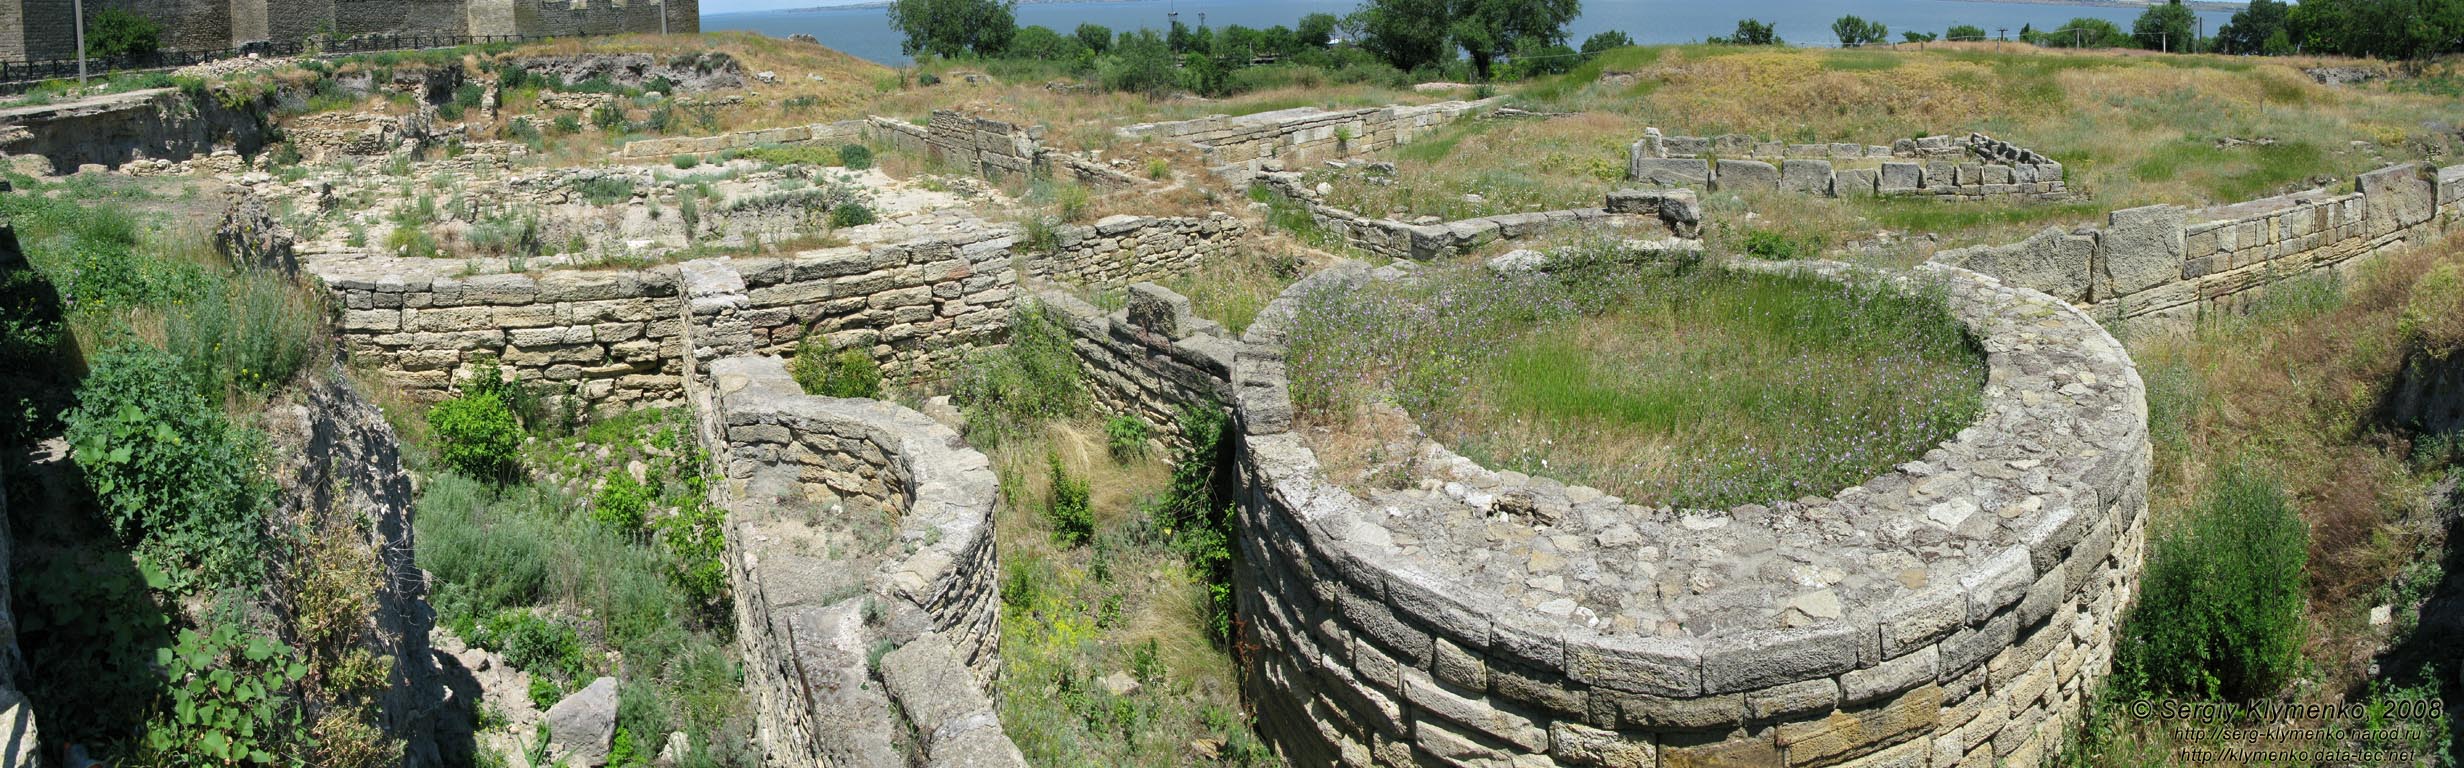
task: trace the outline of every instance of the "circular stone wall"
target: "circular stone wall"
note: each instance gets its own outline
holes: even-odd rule
[[[1928,265],[1919,273],[1946,286],[1948,305],[1986,351],[1988,374],[1979,421],[1918,460],[1836,494],[1712,511],[1637,507],[1590,489],[1484,468],[1423,440],[1414,487],[1360,494],[1329,481],[1304,435],[1294,433],[1283,336],[1302,293],[1343,281],[1397,279],[1408,273],[1347,263],[1300,282],[1268,307],[1248,332],[1235,366],[1243,474],[1241,608],[1250,692],[1264,735],[1295,765],[2038,765],[2059,742],[2111,658],[2113,627],[2139,576],[2149,454],[2143,385],[2120,344],[2064,302],[1966,270]],[[1747,269],[1797,269],[1840,278],[1844,264],[1749,265]]]

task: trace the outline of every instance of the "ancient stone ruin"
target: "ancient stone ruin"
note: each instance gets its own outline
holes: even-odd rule
[[[1941,135],[1895,141],[1891,146],[1853,144],[1789,144],[1736,133],[1713,137],[1665,136],[1653,127],[1630,148],[1627,179],[1647,185],[1680,186],[1728,191],[1777,190],[1827,197],[1928,197],[1945,200],[1976,200],[2007,197],[2047,200],[2067,197],[2063,166],[2035,152],[1973,132],[1963,140]]]

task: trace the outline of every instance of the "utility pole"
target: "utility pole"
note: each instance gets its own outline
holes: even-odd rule
[[[88,77],[87,59],[84,28],[83,23],[82,0],[74,0],[73,5],[74,26],[79,72],[79,82],[81,87],[86,85]]]
[[[661,24],[661,36],[669,35],[668,9],[669,10],[668,0],[659,0],[658,4]]]

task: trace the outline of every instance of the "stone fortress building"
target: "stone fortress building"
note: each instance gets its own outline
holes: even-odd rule
[[[362,35],[549,36],[663,31],[678,33],[699,32],[698,0],[85,0],[87,18],[107,9],[125,10],[163,25],[162,49],[172,51],[228,50],[255,41],[295,41],[322,34],[345,38]],[[0,61],[32,61],[69,58],[76,54],[73,0],[0,0]]]

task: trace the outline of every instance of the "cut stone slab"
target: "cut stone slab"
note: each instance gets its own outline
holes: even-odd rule
[[[2038,290],[2068,302],[2081,302],[2087,299],[2096,242],[2092,237],[2071,234],[2049,226],[2027,240],[2007,246],[1982,246],[1943,252],[1935,257],[1935,261],[1995,276],[2008,284]]]
[[[1709,160],[1674,158],[1635,158],[1629,164],[1629,178],[1643,184],[1661,186],[1708,186],[1711,178],[1711,166]]]
[[[2100,283],[2095,295],[2098,300],[2129,295],[2178,278],[2183,268],[2185,250],[2184,231],[2187,215],[2185,209],[2172,205],[2157,205],[2111,212],[2109,223],[2099,245]]]
[[[1782,187],[1790,191],[1816,195],[1828,196],[1831,191],[1833,170],[1831,163],[1825,160],[1786,160],[1782,167]]]
[[[1718,163],[1715,184],[1719,191],[1764,191],[1778,189],[1780,182],[1780,170],[1766,162],[1750,160],[1723,160]]]

